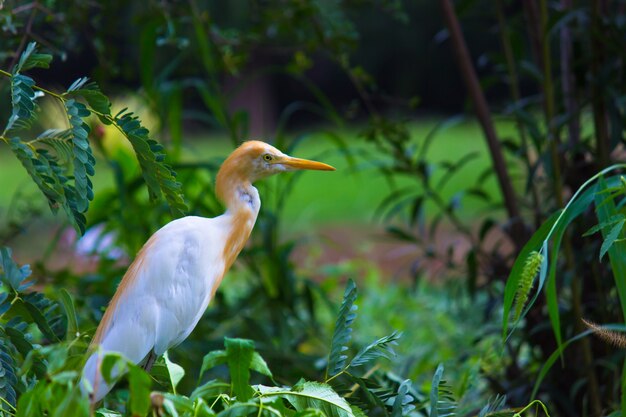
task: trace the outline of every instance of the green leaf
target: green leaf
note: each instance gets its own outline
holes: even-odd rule
[[[270,378],[274,378],[267,364],[258,352],[254,351],[252,357],[250,365],[250,369],[251,369],[261,374],[269,377]]]
[[[250,376],[250,370],[254,348],[254,344],[251,340],[225,338],[225,345],[227,357],[227,361],[231,378],[232,390],[234,394],[240,402],[246,402],[252,397],[253,391],[249,384]]]
[[[443,378],[444,369],[443,364],[439,364],[432,380],[430,395],[430,417],[444,417],[456,415],[456,409],[457,405],[450,388]]]
[[[621,220],[626,218],[623,214],[620,213],[612,216],[605,221],[601,222],[598,224],[592,227],[583,234],[584,237],[587,237],[613,225]]]
[[[613,238],[613,244],[605,249],[608,254],[615,285],[617,290],[623,315],[626,316],[626,282],[623,277],[626,277],[626,242],[622,241],[615,242]],[[612,217],[618,212],[614,200],[610,200],[601,205],[600,202],[602,199],[601,193],[611,185],[609,180],[599,179],[597,187],[597,193],[595,197],[596,208],[595,209],[598,220],[601,223],[605,222]],[[614,233],[615,226],[610,232],[606,233],[606,230],[603,230],[604,242],[602,248],[610,237],[611,233]],[[601,248],[601,254],[603,253]]]
[[[391,417],[401,417],[409,414],[416,407],[411,403],[415,400],[409,393],[412,383],[410,379],[408,379],[403,381],[400,385],[396,396],[394,400],[393,405]]]
[[[204,398],[206,399],[216,397],[221,394],[230,393],[230,384],[223,382],[215,380],[211,380],[195,389],[190,396],[191,399],[195,400],[199,398]]]
[[[83,213],[87,211],[89,205],[89,201],[93,200],[93,186],[89,177],[94,175],[95,171],[94,168],[95,162],[88,139],[89,127],[83,120],[91,114],[85,105],[72,99],[65,101],[65,106],[69,119],[71,127],[70,132],[73,145],[74,180],[76,193],[78,198],[75,200],[76,208],[79,212]]]
[[[59,298],[64,310],[65,314],[67,318],[67,326],[66,339],[71,341],[79,336],[79,330],[77,317],[73,301],[71,296],[68,291],[63,288],[59,289]]]
[[[321,410],[327,417],[355,417],[349,404],[342,398],[328,385],[315,382],[302,382],[297,384],[290,390],[273,387],[257,386],[262,398],[278,397],[286,399],[297,411],[301,411],[311,408]]]
[[[143,416],[147,414],[150,408],[151,402],[150,396],[151,380],[149,374],[139,367],[133,364],[128,364],[129,368],[129,378],[128,376],[130,392],[129,406],[132,415]]]
[[[163,148],[160,144],[149,138],[149,132],[132,113],[126,113],[123,111],[114,117],[114,121],[130,142],[134,150],[140,165],[143,177],[148,188],[149,194],[151,200],[156,200],[164,195],[174,216],[183,216],[188,209],[184,201],[181,191],[181,185],[175,178],[176,174],[168,165],[163,162],[165,156],[162,152]]]
[[[69,88],[67,92],[63,95],[70,97],[83,97],[94,111],[101,114],[109,116],[111,115],[110,109],[111,103],[107,96],[102,93],[98,85],[94,82],[88,83],[88,77],[78,78]]]
[[[615,224],[608,233],[605,234],[604,240],[601,246],[599,259],[600,263],[607,252],[613,245],[620,234],[626,222],[626,219],[622,219]]]
[[[165,364],[169,374],[170,380],[174,394],[176,394],[176,388],[181,379],[184,377],[185,373],[184,369],[179,365],[170,361],[168,356],[168,352],[166,351],[163,356],[164,356]]]
[[[392,348],[392,345],[397,345],[397,341],[402,336],[401,332],[394,331],[392,334],[383,337],[375,341],[369,345],[361,349],[350,362],[349,367],[358,367],[380,358],[392,359],[391,358],[396,355]]]
[[[23,281],[27,279],[31,275],[31,271],[29,265],[25,265],[21,268],[13,261],[11,248],[6,247],[0,247],[0,269],[1,267],[0,281],[7,284],[13,291],[18,291]]]
[[[350,327],[356,316],[357,307],[354,303],[357,297],[357,289],[354,282],[351,278],[347,284],[338,316],[336,321],[335,328],[332,339],[327,370],[327,376],[330,377],[335,375],[344,369],[347,357],[344,352],[348,350],[347,344],[351,338],[352,328]]]
[[[36,106],[35,99],[35,93],[33,89],[35,83],[33,79],[27,76],[20,74],[14,74],[11,79],[12,113],[6,126],[4,132],[5,135],[13,131],[21,129],[28,129],[32,124],[35,118],[35,110]]]
[[[14,73],[25,71],[32,68],[43,68],[47,69],[52,59],[52,55],[48,54],[42,54],[36,53],[36,42],[30,42],[22,54],[18,63],[14,69]]]
[[[207,370],[226,363],[227,357],[226,351],[222,350],[213,351],[204,356],[202,366],[199,375],[200,379]]]
[[[556,212],[545,221],[524,246],[519,253],[515,261],[506,283],[503,304],[503,325],[502,332],[503,340],[506,340],[508,333],[508,323],[511,310],[514,302],[515,296],[526,261],[531,252],[540,250],[542,243],[546,238],[548,234],[561,212]]]

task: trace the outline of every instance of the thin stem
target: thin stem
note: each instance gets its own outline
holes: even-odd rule
[[[12,415],[16,415],[17,409],[11,404],[3,397],[0,397],[0,400],[10,407],[14,412],[13,413],[9,411],[4,410]]]
[[[513,100],[518,104],[521,100],[521,95],[519,85],[519,78],[515,62],[513,50],[511,43],[509,27],[506,21],[502,0],[496,0],[496,13],[498,22],[500,37],[508,71],[510,93]],[[522,153],[529,175],[532,175],[532,163],[531,152],[524,123],[517,112],[514,115],[524,152]],[[530,181],[530,187],[534,216],[535,226],[539,227],[541,220],[541,213],[539,201],[539,196],[535,181]]]
[[[544,412],[547,417],[550,417],[549,413],[546,406],[545,405],[542,401],[538,400],[534,400],[518,412],[514,414],[514,417],[521,417],[522,414],[532,407],[536,405],[541,406]]]
[[[474,110],[483,130],[489,149],[492,161],[509,219],[511,220],[511,236],[516,246],[520,247],[526,239],[526,235],[516,197],[505,161],[504,154],[495,129],[487,102],[471,60],[468,48],[462,33],[460,25],[454,7],[451,0],[440,0],[445,22],[450,34],[452,45],[462,77],[474,106]]]

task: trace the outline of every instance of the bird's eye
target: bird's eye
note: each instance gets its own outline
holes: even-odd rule
[[[268,154],[264,154],[266,155],[263,155],[263,159],[268,162],[272,161],[273,159],[272,155]]]

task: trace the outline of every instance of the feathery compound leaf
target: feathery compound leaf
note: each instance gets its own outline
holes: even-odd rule
[[[416,407],[411,403],[415,400],[409,393],[412,383],[409,378],[401,383],[398,389],[397,395],[394,400],[393,405],[391,417],[402,417],[410,414]]]
[[[48,129],[39,135],[35,140],[30,142],[31,145],[35,143],[44,145],[54,150],[60,164],[65,165],[69,163],[73,158],[74,155],[71,135],[71,131],[67,129]]]
[[[0,397],[5,399],[11,406],[15,407],[17,398],[16,388],[15,388],[18,382],[17,375],[17,368],[13,358],[13,354],[12,343],[2,328],[0,326]],[[0,401],[0,414],[3,412],[9,413],[11,410],[7,408],[6,404]]]
[[[443,364],[439,364],[433,378],[430,393],[430,403],[431,408],[430,413],[430,417],[447,417],[455,415],[457,405],[452,392],[449,386],[443,378],[444,369]]]
[[[70,128],[74,154],[74,175],[76,198],[75,202],[77,211],[83,213],[87,211],[89,205],[89,201],[94,200],[93,187],[89,177],[94,175],[95,158],[93,156],[88,139],[89,127],[83,120],[91,114],[85,105],[73,99],[65,101],[65,106],[69,119],[71,127]]]
[[[75,97],[79,96],[83,97],[94,111],[106,115],[110,115],[111,102],[100,90],[97,84],[93,82],[87,84],[88,78],[84,77],[78,79],[70,86],[64,96]],[[110,121],[105,121],[106,124],[110,124]]]
[[[49,68],[49,65],[52,59],[52,55],[36,53],[36,42],[30,42],[22,54],[18,63],[13,71],[15,73],[27,70],[33,68]]]
[[[155,141],[149,138],[149,132],[146,128],[142,126],[137,117],[130,113],[126,113],[124,110],[114,117],[114,121],[130,142],[135,152],[141,168],[143,177],[147,185],[151,200],[157,200],[163,193],[169,205],[173,215],[178,216],[182,216],[188,210],[181,193],[181,184],[176,181],[175,173],[168,165],[163,162],[165,155],[162,153],[163,147]]]
[[[351,338],[352,327],[350,327],[356,316],[357,307],[354,303],[357,297],[357,289],[354,282],[351,278],[347,284],[339,314],[336,321],[335,328],[332,339],[327,370],[327,376],[331,377],[342,371],[345,366],[347,356],[343,353],[348,350],[347,344]]]
[[[350,362],[349,367],[356,367],[364,365],[372,361],[382,357],[382,358],[391,359],[395,354],[392,348],[392,345],[397,345],[397,340],[402,336],[401,332],[394,331],[392,334],[383,337],[375,341],[369,345],[361,349]]]
[[[81,211],[79,211],[76,203],[77,195],[74,186],[68,183],[67,177],[65,177],[63,168],[58,165],[54,156],[50,154],[44,149],[39,149],[35,150],[32,146],[21,141],[18,137],[13,137],[9,142],[11,149],[20,161],[37,186],[47,199],[51,210],[55,213],[61,205],[66,212],[73,226],[82,234],[85,229],[85,218]]]
[[[35,83],[33,79],[27,76],[20,74],[14,74],[11,79],[12,113],[5,128],[5,134],[20,129],[28,129],[35,118],[35,110],[36,106],[35,101],[36,96],[33,87]]]

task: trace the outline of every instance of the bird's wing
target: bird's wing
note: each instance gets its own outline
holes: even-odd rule
[[[171,223],[158,231],[146,243],[124,276],[96,332],[92,344],[104,352],[119,352],[134,363],[139,363],[152,351],[159,355],[169,348],[181,342],[192,330],[204,311],[216,285],[224,274],[223,247],[223,229],[217,219],[184,218]],[[86,364],[84,374],[91,382],[98,377],[97,355],[93,355]]]

